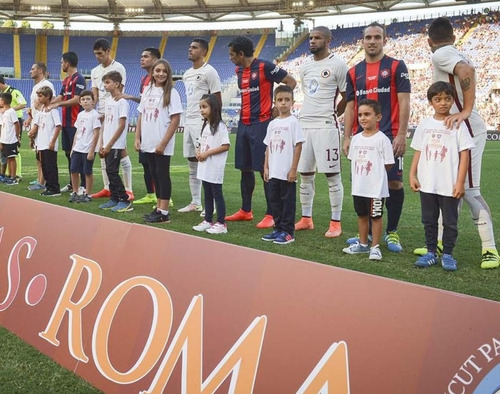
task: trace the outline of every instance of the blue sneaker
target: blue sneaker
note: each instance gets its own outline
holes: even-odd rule
[[[352,244],[348,247],[343,249],[343,252],[349,254],[355,254],[366,253],[370,253],[370,249],[369,245],[364,246],[362,245],[358,242]]]
[[[441,263],[444,270],[449,271],[456,271],[457,269],[457,261],[449,254],[443,254],[441,259]]]
[[[294,236],[286,232],[281,232],[278,236],[273,242],[275,244],[285,245],[288,244],[293,243],[295,240]]]
[[[419,257],[415,263],[415,267],[425,268],[429,267],[438,263],[438,255],[434,253],[428,252],[428,253]]]
[[[281,233],[279,230],[274,230],[272,233],[265,235],[262,238],[261,236],[261,240],[271,242],[277,239]]]
[[[5,178],[4,183],[7,185],[18,185],[18,181],[16,179],[12,178]]]
[[[110,200],[103,204],[99,205],[99,207],[100,209],[109,210],[113,208],[117,205],[118,205],[118,201],[115,201],[110,199]]]
[[[350,245],[361,242],[360,241],[359,234],[356,235],[356,236],[348,238],[346,241],[347,244]],[[370,233],[368,236],[368,242],[371,243],[372,241],[372,236]]]
[[[133,210],[132,203],[131,201],[119,201],[115,206],[111,208],[111,212],[126,212],[131,211]]]
[[[400,243],[400,241],[399,236],[396,231],[389,231],[391,232],[387,232],[384,238],[387,244],[389,251],[397,253],[401,252],[403,249]]]
[[[38,191],[45,190],[45,186],[42,185],[37,182],[34,184],[30,184],[30,186],[28,186],[28,190],[33,191]]]

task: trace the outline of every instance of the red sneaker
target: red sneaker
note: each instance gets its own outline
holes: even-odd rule
[[[128,201],[133,201],[135,197],[134,196],[133,192],[131,191],[126,191],[126,193],[128,196]]]
[[[106,189],[102,189],[102,190],[98,192],[91,195],[90,197],[94,199],[97,198],[109,198],[111,195],[110,191]]]
[[[338,237],[342,234],[341,223],[337,221],[330,221],[329,229],[328,230],[325,234],[325,237],[329,238],[333,238]]]
[[[252,211],[248,212],[241,209],[239,209],[236,213],[230,216],[226,216],[225,220],[228,221],[248,221],[253,220],[253,215]]]
[[[256,225],[256,227],[262,229],[266,228],[270,228],[274,227],[274,221],[272,215],[266,214],[262,220]]]
[[[314,229],[314,225],[311,217],[302,217],[295,225],[295,230],[299,231],[302,230],[312,230]]]

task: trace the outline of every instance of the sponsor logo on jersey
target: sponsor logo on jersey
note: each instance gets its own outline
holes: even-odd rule
[[[321,77],[326,78],[327,78],[331,75],[330,70],[326,69],[321,72]]]
[[[386,78],[390,76],[390,72],[389,69],[382,69],[384,70],[380,70],[380,76],[385,79]]]
[[[376,88],[365,90],[361,89],[356,91],[356,96],[362,96],[371,94],[376,93],[390,93],[390,87],[378,87],[380,88],[374,87]]]
[[[275,69],[272,70],[271,73],[273,75],[279,72],[280,68],[277,66],[276,65]]]
[[[201,80],[202,76],[201,75],[197,75],[196,77],[196,81],[197,81]]]
[[[246,93],[259,91],[260,89],[260,87],[258,86],[254,87],[253,87],[241,89],[241,93]]]
[[[409,81],[409,73],[405,73],[403,71],[400,75],[401,78],[408,79]]]

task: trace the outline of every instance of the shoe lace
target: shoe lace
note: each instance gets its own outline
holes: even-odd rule
[[[390,243],[399,243],[399,235],[395,232],[388,232],[386,236],[386,241]]]
[[[498,256],[497,256],[493,253],[489,251],[486,251],[482,256],[482,261],[497,261]]]

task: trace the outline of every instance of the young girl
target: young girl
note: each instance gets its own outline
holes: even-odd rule
[[[171,65],[164,59],[159,59],[153,64],[151,83],[143,92],[138,110],[140,113],[137,124],[135,142],[135,148],[146,154],[153,179],[156,186],[157,208],[151,213],[144,216],[145,221],[151,223],[170,222],[169,205],[171,194],[170,159],[174,152],[175,139],[174,134],[179,125],[182,106],[179,94],[173,86]]]
[[[205,231],[211,234],[222,234],[227,233],[227,228],[225,222],[226,209],[224,198],[222,192],[222,186],[226,161],[230,144],[228,131],[226,126],[222,121],[221,113],[222,107],[218,98],[212,94],[203,95],[200,101],[200,111],[204,120],[196,156],[198,160],[197,178],[201,180],[204,189],[205,209],[205,220],[198,225],[192,228],[196,231]],[[214,203],[214,199],[217,211],[217,222],[213,224]]]

